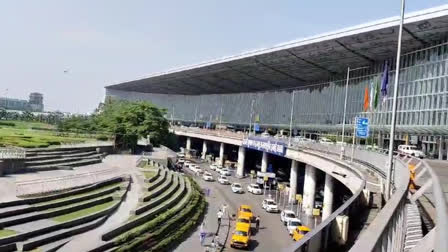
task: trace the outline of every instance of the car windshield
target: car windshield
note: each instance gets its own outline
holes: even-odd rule
[[[276,205],[276,203],[272,201],[267,201],[267,204],[270,205]]]
[[[299,226],[302,224],[300,222],[296,221],[292,221],[288,224],[291,226]]]
[[[414,150],[418,149],[415,147],[417,146],[410,146],[409,149]]]
[[[242,211],[245,212],[251,213],[251,210],[247,208],[242,208]]]
[[[300,230],[302,231],[299,232],[303,235],[306,235],[309,231]]]
[[[238,184],[234,184],[233,186],[238,188],[242,187]]]
[[[261,188],[257,185],[253,185],[251,186],[255,189],[258,189]]]
[[[237,222],[244,223],[249,223],[251,222],[247,219],[241,218],[239,218]]]
[[[286,217],[291,218],[295,218],[295,214],[291,213],[286,213]]]
[[[243,236],[247,236],[247,232],[239,230],[236,230],[235,233],[235,235]]]

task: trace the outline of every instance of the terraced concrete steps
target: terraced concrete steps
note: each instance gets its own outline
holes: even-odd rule
[[[66,157],[68,158],[71,157],[81,157],[93,155],[98,154],[96,151],[90,151],[86,152],[81,152],[70,154],[55,154],[49,155],[45,154],[32,156],[27,156],[26,159],[27,163],[29,161],[34,161],[50,159],[50,158],[54,159]]]
[[[59,169],[70,169],[74,167],[89,165],[99,163],[103,162],[102,161],[102,160],[97,158],[94,158],[90,159],[84,159],[77,161],[61,162],[56,164],[42,165],[37,165],[27,166],[26,169],[29,170],[45,171]]]

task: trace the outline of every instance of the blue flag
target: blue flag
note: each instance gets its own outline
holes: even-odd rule
[[[381,89],[381,93],[383,98],[383,102],[386,98],[387,96],[387,90],[389,70],[388,67],[388,63],[386,60],[384,67],[383,76],[382,74]]]

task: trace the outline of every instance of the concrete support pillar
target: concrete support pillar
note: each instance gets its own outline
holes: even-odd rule
[[[186,150],[190,150],[191,148],[191,138],[189,137],[187,137],[186,146]]]
[[[378,142],[377,144],[379,148],[383,148],[383,136],[381,132],[379,132],[378,135]]]
[[[204,160],[205,160],[207,151],[207,142],[205,139],[203,142],[202,150],[202,154],[201,158]]]
[[[446,152],[447,159],[448,161],[448,140],[447,138],[445,142],[446,150],[445,148]]]
[[[426,154],[427,152],[427,150],[426,143],[422,143],[422,152]]]
[[[443,147],[444,137],[442,136],[439,137],[438,150],[438,158],[439,160],[443,160]]]
[[[295,202],[295,196],[297,193],[297,186],[298,168],[298,161],[292,160],[291,166],[290,177],[290,186],[289,201],[287,202],[291,203]]]
[[[267,172],[268,160],[268,154],[267,152],[263,152],[261,167],[261,172]]]
[[[322,221],[326,219],[327,217],[331,215],[333,208],[333,197],[334,183],[332,175],[326,174],[325,177],[324,196],[323,201],[322,220]]]
[[[306,165],[305,170],[304,190],[303,201],[303,210],[306,214],[311,216],[315,201],[316,181],[316,170],[317,169],[312,166],[308,165]]]
[[[245,147],[241,146],[240,145],[238,152],[238,156],[237,173],[237,178],[238,176],[240,178],[244,176],[244,170],[245,154],[246,150]]]
[[[220,153],[219,151],[220,164],[221,166],[224,165],[224,151],[225,145],[224,143],[220,143]]]

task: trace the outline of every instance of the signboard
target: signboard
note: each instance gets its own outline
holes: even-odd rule
[[[211,122],[207,122],[206,124],[206,128],[211,128]]]
[[[249,137],[249,138],[244,139],[242,145],[247,148],[266,152],[280,156],[284,156],[286,152],[286,145],[284,142],[278,141],[268,138],[253,137]]]
[[[319,216],[320,214],[320,209],[316,208],[313,208],[312,214],[314,215],[312,216]]]
[[[369,122],[368,118],[358,117],[356,119],[356,137],[361,138],[367,138],[369,135]]]
[[[302,203],[303,199],[301,194],[296,194],[296,200],[300,203]]]
[[[254,126],[254,130],[255,132],[259,132],[260,130],[260,125],[257,123],[255,123]]]

